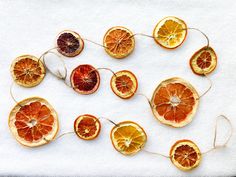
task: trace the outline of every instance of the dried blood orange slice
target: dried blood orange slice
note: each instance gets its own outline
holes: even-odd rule
[[[58,118],[56,112],[53,108],[45,99],[36,97],[31,97],[33,98],[28,98],[20,102],[11,110],[9,117],[9,127],[13,135],[20,144],[30,147],[34,147],[39,146],[46,144],[55,138],[59,128]]]
[[[98,88],[100,84],[100,77],[99,73],[93,66],[86,64],[82,65],[80,65],[73,70],[70,77],[71,84],[74,90],[79,93],[82,94],[91,94],[95,92]]]
[[[211,73],[216,68],[217,62],[217,56],[215,52],[212,47],[205,46],[199,50],[191,57],[190,62],[190,66],[192,70],[195,74],[202,75]]]
[[[189,140],[179,140],[171,147],[170,154],[170,158],[172,162],[175,166],[181,170],[187,171],[192,169],[198,166],[201,160],[201,153],[197,145],[193,142]]]
[[[117,26],[109,29],[106,33],[103,40],[103,44],[105,48],[105,51],[111,56],[115,58],[120,59],[124,58],[130,54],[134,49],[135,45],[135,41],[133,35],[133,33],[128,29],[124,27],[118,26]]]
[[[160,21],[158,23],[155,27],[153,33],[154,41],[155,39],[156,43],[163,47],[168,49],[172,49],[176,48],[181,45],[184,41],[187,35],[187,26],[184,21],[176,17],[168,16],[170,17],[166,17]]]
[[[78,137],[85,140],[92,140],[96,138],[99,135],[101,127],[100,121],[94,116],[87,114],[86,114],[78,117],[74,122],[74,130]]]
[[[82,38],[81,38],[79,34],[73,31],[67,30],[65,30],[60,33],[57,39],[57,42],[58,52],[65,56],[69,57],[73,57],[79,55],[83,49],[84,47],[84,42]]]
[[[115,149],[119,152],[125,155],[131,155],[135,154],[141,150],[144,146],[147,140],[147,137],[145,132],[141,126],[136,123],[129,121],[123,121],[125,122],[121,122],[114,127],[113,128],[111,131],[110,136],[112,143]]]
[[[118,72],[113,75],[110,82],[111,88],[114,93],[121,98],[126,99],[127,99],[133,96],[135,93],[138,87],[138,83],[136,78],[134,74],[132,72],[125,70],[123,70]]]
[[[42,62],[37,58],[31,55],[23,55],[18,57],[12,62],[11,69],[11,74],[15,82],[20,85],[26,87],[33,87],[39,84],[43,79],[45,75],[45,68]]]
[[[199,101],[199,97],[197,92],[191,84],[184,80],[180,78],[175,77],[163,81],[160,83],[154,92],[152,97],[151,104],[153,105],[153,109],[152,110],[154,115],[161,123],[175,127],[182,127],[186,125],[192,121],[193,116],[194,116],[198,106]]]

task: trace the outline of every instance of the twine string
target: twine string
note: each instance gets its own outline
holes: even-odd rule
[[[107,47],[103,45],[93,41],[89,39],[83,38],[81,38],[85,41],[87,41],[94,44],[104,48],[108,48]]]
[[[115,123],[115,122],[108,118],[104,117],[100,117],[97,119],[102,119],[107,121],[111,123],[116,126],[117,126],[119,125]]]
[[[90,71],[89,74],[95,71],[104,70],[110,71],[116,78],[118,76],[116,74],[112,69],[104,67],[99,67],[101,68],[97,68]]]
[[[141,149],[145,152],[153,155],[158,155],[166,158],[170,158],[170,156],[160,153],[156,152],[152,152],[144,149]]]
[[[213,84],[211,79],[205,74],[204,75],[207,79],[209,83],[209,86],[206,91],[201,94],[197,99],[198,100],[208,93],[211,89]]]
[[[14,83],[13,81],[10,87],[10,91],[9,89],[11,97],[15,103],[21,107],[23,107],[16,99],[14,96],[13,91],[12,92]]]

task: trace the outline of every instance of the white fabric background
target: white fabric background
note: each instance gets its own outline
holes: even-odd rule
[[[14,90],[15,97],[19,100],[32,96],[38,96],[46,98],[55,108],[59,114],[60,126],[59,134],[73,130],[74,119],[79,115],[89,113],[98,116],[108,117],[116,122],[127,120],[135,121],[145,128],[149,140],[146,145],[146,149],[168,154],[171,146],[175,141],[184,138],[190,139],[197,143],[202,152],[208,150],[212,145],[215,117],[220,114],[224,114],[228,116],[236,128],[236,76],[235,72],[236,64],[235,50],[236,42],[235,26],[236,22],[236,1],[231,0],[227,1],[213,0],[202,1],[196,0],[155,0],[132,0],[128,1],[120,0],[87,1],[69,0],[24,0],[20,1],[6,0],[0,0],[0,7],[0,97],[0,175],[40,175],[115,176],[173,176],[236,175],[236,139],[235,132],[227,148],[216,151],[203,156],[202,162],[198,168],[190,172],[181,172],[167,159],[142,152],[132,157],[123,156],[114,150],[110,141],[109,134],[112,124],[103,121],[101,135],[94,141],[86,142],[79,139],[74,135],[69,135],[57,141],[43,147],[32,149],[23,147],[16,142],[9,131],[7,122],[9,112],[15,104],[9,95],[9,87],[13,81],[8,70],[13,59],[22,54],[32,54],[38,56],[48,49],[54,47],[56,37],[59,32],[65,29],[71,29],[76,31],[83,37],[101,43],[106,30],[113,26],[121,25],[127,27],[135,33],[140,32],[151,34],[156,23],[165,16],[173,15],[182,18],[189,26],[201,29],[209,36],[211,45],[215,50],[218,56],[218,67],[210,76],[214,84],[212,90],[201,99],[199,109],[192,123],[182,129],[175,129],[160,124],[153,116],[147,102],[143,97],[137,96],[129,100],[122,100],[113,94],[109,85],[111,74],[106,71],[101,71],[101,84],[99,89],[95,94],[87,96],[79,95],[49,74],[39,86],[31,89],[26,89],[15,85]],[[201,94],[209,85],[206,79],[193,74],[188,63],[192,54],[204,45],[206,41],[200,33],[193,31],[189,31],[187,38],[183,45],[175,50],[169,51],[159,47],[153,39],[140,36],[136,36],[136,46],[133,54],[123,60],[117,60],[108,56],[102,48],[91,43],[85,42],[85,47],[83,51],[78,57],[65,59],[66,64],[70,73],[73,68],[80,64],[89,63],[97,67],[108,67],[116,71],[124,69],[129,69],[135,73],[139,81],[139,87],[138,91],[150,97],[159,82],[164,79],[175,76],[180,76],[191,82]],[[227,133],[225,128],[221,128],[221,134]]]

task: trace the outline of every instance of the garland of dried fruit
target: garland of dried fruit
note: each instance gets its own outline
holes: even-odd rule
[[[111,57],[119,59],[127,57],[134,49],[135,44],[135,40],[134,36],[139,35],[153,38],[159,46],[169,49],[174,49],[180,46],[184,41],[187,35],[189,29],[196,30],[202,33],[207,39],[207,45],[196,52],[191,58],[189,63],[192,70],[195,74],[206,76],[214,70],[217,64],[217,56],[213,49],[209,45],[209,39],[204,33],[195,28],[188,28],[184,21],[176,17],[166,17],[157,24],[153,32],[152,36],[141,33],[134,34],[125,27],[117,26],[110,29],[105,34],[102,45],[87,39],[81,38],[79,34],[75,32],[66,30],[60,33],[57,40],[57,46],[45,52],[38,58],[31,55],[22,55],[14,60],[11,67],[11,73],[14,80],[17,84],[26,87],[33,87],[39,84],[45,76],[46,70],[58,78],[63,80],[65,84],[72,88],[79,94],[92,94],[99,88],[100,80],[99,70],[104,69],[113,73],[110,83],[112,91],[119,97],[123,99],[128,99],[135,95],[142,95],[147,99],[154,115],[161,123],[175,127],[183,127],[192,121],[198,106],[200,98],[210,90],[211,86],[200,96],[192,85],[181,78],[172,78],[162,81],[157,87],[154,92],[151,100],[143,94],[137,93],[138,83],[136,76],[130,71],[124,70],[115,72],[108,68],[96,68],[87,64],[80,65],[73,70],[70,76],[70,84],[66,83],[67,74],[67,70],[64,62],[60,55],[54,52],[55,48],[61,54],[67,57],[74,57],[80,54],[84,47],[84,40],[91,42],[104,48]],[[189,140],[178,140],[171,148],[169,156],[144,150],[143,148],[147,140],[146,134],[143,128],[135,122],[127,121],[116,123],[109,119],[101,117],[100,118],[87,114],[79,116],[74,123],[74,131],[65,133],[56,137],[58,131],[59,123],[57,114],[53,107],[44,98],[33,97],[17,102],[13,96],[11,86],[11,95],[17,104],[12,110],[9,117],[9,127],[16,140],[23,145],[30,147],[35,147],[46,144],[67,134],[74,133],[80,138],[86,140],[91,140],[96,138],[99,134],[101,127],[100,119],[107,120],[115,125],[112,129],[110,135],[114,148],[119,152],[125,155],[133,155],[141,150],[153,154],[161,155],[170,159],[175,166],[182,170],[190,170],[198,166],[200,162],[202,154],[196,144]],[[48,53],[52,53],[58,56],[64,66],[65,72],[63,75],[59,70],[56,74],[50,69],[46,63],[45,57]],[[225,119],[231,126],[231,134],[223,145],[216,145],[217,131],[217,123],[216,121],[215,134],[213,148],[205,153],[226,145],[231,138],[232,130],[232,126],[229,119],[222,115],[221,118]]]

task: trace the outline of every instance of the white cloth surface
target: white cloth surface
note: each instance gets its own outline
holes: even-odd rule
[[[202,1],[198,0],[181,0],[177,1],[171,0],[167,1],[163,0],[105,0],[101,1],[69,0],[24,0],[20,1],[6,0],[0,0],[0,81],[0,113],[1,117],[0,130],[0,175],[79,176],[217,176],[236,175],[236,135],[234,134],[227,148],[218,150],[203,156],[200,166],[191,172],[182,172],[173,165],[169,159],[141,152],[134,156],[128,157],[122,155],[113,149],[109,135],[112,125],[108,122],[102,120],[102,131],[97,139],[89,142],[78,139],[75,135],[69,135],[47,145],[37,148],[26,148],[18,144],[11,134],[8,127],[8,114],[15,104],[8,93],[12,80],[9,70],[12,60],[22,54],[31,54],[39,57],[44,51],[55,46],[55,40],[58,33],[63,30],[70,29],[78,32],[82,37],[101,43],[105,32],[112,26],[125,26],[135,33],[140,32],[151,35],[154,27],[159,20],[166,16],[176,16],[184,20],[188,26],[198,28],[205,32],[210,39],[210,43],[218,55],[218,67],[210,76],[213,82],[213,86],[210,92],[201,99],[198,111],[192,122],[184,128],[176,129],[161,125],[154,117],[145,98],[137,96],[129,100],[123,100],[114,95],[110,88],[110,81],[111,73],[101,70],[101,86],[95,94],[84,96],[78,94],[48,73],[43,82],[35,88],[26,89],[15,85],[13,89],[16,99],[20,100],[32,96],[39,96],[48,100],[58,112],[60,124],[59,134],[73,130],[74,119],[79,115],[87,113],[100,117],[107,117],[116,122],[130,120],[137,122],[144,128],[148,136],[148,140],[145,149],[156,152],[168,154],[173,143],[180,139],[192,139],[203,152],[212,147],[214,125],[217,115],[224,114],[230,118],[234,127],[236,127],[236,59],[235,55],[236,37],[235,29],[236,25],[236,1],[232,0],[227,1],[213,0]],[[188,36],[182,46],[175,50],[166,50],[157,45],[153,39],[140,36],[135,36],[136,44],[134,52],[124,60],[117,60],[108,56],[104,49],[91,43],[85,41],[85,47],[82,53],[76,58],[64,58],[69,72],[78,65],[88,63],[96,67],[108,67],[115,71],[126,69],[133,71],[137,76],[139,83],[138,92],[146,94],[150,99],[154,90],[160,81],[177,75],[189,81],[201,94],[207,89],[208,85],[206,78],[194,75],[189,66],[189,59],[194,52],[206,44],[205,38],[198,32],[189,30]],[[225,133],[226,129],[221,128],[221,134]]]

